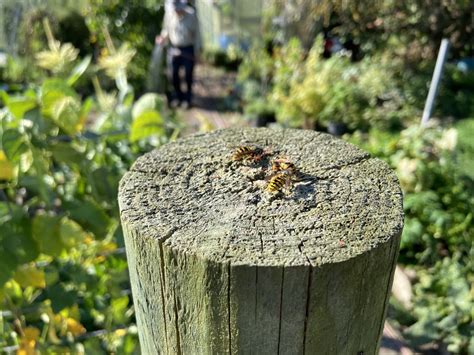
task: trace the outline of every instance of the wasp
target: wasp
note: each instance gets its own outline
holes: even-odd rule
[[[235,150],[232,155],[232,160],[237,161],[250,161],[255,163],[260,161],[270,153],[261,148],[257,146],[240,146],[235,149]]]
[[[290,175],[286,173],[277,173],[271,177],[268,183],[266,190],[271,193],[275,194],[281,192],[285,189],[289,188],[292,181]]]
[[[290,176],[293,181],[300,181],[302,176],[301,172],[298,170],[294,163],[289,160],[285,158],[279,158],[272,161],[272,171],[284,173]]]
[[[272,161],[272,170],[275,171],[285,171],[291,173],[296,173],[297,169],[294,163],[293,163],[287,159],[283,158],[279,158]]]

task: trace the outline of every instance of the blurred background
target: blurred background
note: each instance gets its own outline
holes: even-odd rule
[[[170,82],[164,46],[155,45],[155,36],[161,32],[164,13],[163,0],[0,0],[0,353],[33,354],[140,354],[116,195],[119,179],[138,156],[160,145],[189,134],[234,126],[273,126],[311,129],[328,132],[359,146],[387,162],[398,174],[404,193],[405,225],[381,354],[474,354],[474,221],[474,59],[473,6],[470,0],[378,0],[353,2],[321,0],[197,0],[190,3],[197,11],[203,48],[195,69],[195,95],[192,109],[172,109],[169,105]],[[420,121],[442,38],[449,39],[450,48],[430,121],[420,128]]]

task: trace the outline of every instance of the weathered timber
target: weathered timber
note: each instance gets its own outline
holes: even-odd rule
[[[369,157],[367,153],[327,134],[300,130],[272,130],[263,129],[229,129],[191,137],[168,144],[139,158],[121,181],[119,199],[141,347],[143,354],[377,354],[403,225],[402,196],[396,177],[384,162]],[[290,190],[276,196],[265,191],[269,173],[267,157],[256,163],[231,161],[233,149],[242,144],[254,144],[266,149],[274,157],[286,157],[301,171],[302,179],[288,186]]]

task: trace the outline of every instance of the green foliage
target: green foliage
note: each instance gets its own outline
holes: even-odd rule
[[[474,180],[474,140],[472,139],[474,136],[474,118],[469,118],[471,119],[466,119],[456,122],[455,127],[458,132],[458,137],[459,145],[458,154],[459,154],[457,159],[460,172],[464,175],[468,176]]]
[[[130,43],[136,51],[136,55],[128,67],[128,78],[137,93],[141,93],[145,90],[145,86],[148,66],[155,40],[155,36],[160,33],[164,10],[163,1],[159,0],[137,1],[128,1],[114,0],[110,1],[100,0],[90,0],[84,10],[84,16],[88,27],[98,46],[104,47],[107,39],[103,32],[104,25],[110,32],[111,36],[119,42],[124,43]]]
[[[399,110],[405,100],[401,90],[396,85],[393,73],[399,70],[390,61],[380,56],[368,57],[357,63],[351,63],[348,58],[337,55],[325,61],[321,56],[322,46],[322,38],[318,37],[306,58],[298,41],[293,40],[283,47],[275,62],[275,72],[271,97],[277,109],[277,117],[283,124],[294,127],[306,126],[313,127],[317,124],[327,128],[329,122],[343,122],[351,129],[365,129],[372,126],[381,126],[390,127],[395,122],[405,121],[414,114],[412,109],[407,113]]]
[[[277,119],[283,126],[313,128],[327,128],[331,122],[343,123],[351,130],[361,129],[366,130],[372,127],[387,129],[399,129],[407,126],[420,116],[425,102],[429,83],[434,67],[434,61],[423,61],[414,65],[407,65],[402,57],[393,51],[389,50],[366,56],[363,60],[353,63],[342,53],[333,56],[329,59],[323,59],[321,55],[323,47],[322,38],[318,37],[309,51],[305,51],[300,41],[294,38],[290,40],[280,48],[275,48],[271,56],[263,46],[254,46],[240,67],[238,76],[242,99],[243,111],[247,113],[264,112],[270,107],[277,115]],[[474,109],[473,72],[463,71],[452,65],[448,65],[440,89],[434,115],[439,116],[470,117]]]
[[[440,88],[439,95],[442,98],[436,106],[436,113],[446,116],[463,117],[470,117],[474,116],[474,71],[462,71],[452,65],[447,65]]]
[[[452,46],[451,52],[457,58],[464,56],[472,56],[472,45],[471,34],[473,30],[472,13],[472,2],[466,0],[445,2],[439,1],[409,0],[401,2],[397,1],[380,1],[368,0],[353,2],[338,0],[324,0],[320,1],[302,0],[276,0],[271,2],[273,9],[270,14],[280,16],[285,24],[281,29],[284,39],[295,36],[303,40],[305,47],[309,47],[316,31],[323,27],[331,29],[333,34],[342,37],[350,34],[354,37],[359,39],[365,49],[369,50],[378,49],[386,49],[387,43],[395,40],[401,43],[395,48],[408,60],[415,62],[428,57],[434,58],[442,38],[448,38]]]
[[[271,85],[273,70],[273,59],[268,52],[262,47],[258,45],[254,45],[247,54],[239,67],[237,80],[241,90],[242,102],[244,106],[244,111],[247,116],[254,118],[263,115],[274,115],[274,110],[268,99],[268,94],[271,89]]]
[[[418,273],[419,280],[414,289],[415,302],[413,311],[417,321],[412,325],[408,327],[405,333],[414,345],[421,345],[431,341],[438,341],[442,339],[447,346],[447,350],[455,354],[470,354],[474,348],[474,315],[472,309],[474,299],[471,288],[474,281],[472,258],[474,254],[470,254],[471,261],[469,265],[452,258],[445,258],[437,262],[433,268],[421,269]]]
[[[46,78],[43,83],[16,95],[1,93],[4,107],[0,112],[0,276],[0,304],[3,320],[0,324],[0,348],[13,346],[26,353],[32,353],[35,349],[43,353],[73,352],[84,353],[110,352],[133,353],[137,347],[136,328],[133,324],[134,319],[116,197],[119,180],[138,155],[166,141],[175,128],[165,108],[163,99],[156,95],[146,95],[134,103],[132,92],[122,69],[115,72],[118,93],[113,95],[102,90],[99,80],[95,77],[96,96],[84,98],[73,87],[90,69],[100,74],[99,69],[92,67],[90,57],[70,63],[75,66],[71,72]]]
[[[474,232],[474,183],[471,177],[467,176],[460,159],[465,151],[470,149],[471,140],[463,139],[457,140],[458,132],[455,128],[443,128],[436,126],[424,129],[414,126],[396,135],[374,130],[370,131],[368,136],[358,133],[351,136],[350,140],[386,160],[396,171],[401,183],[404,193],[405,226],[403,231],[399,262],[417,271],[417,281],[414,286],[413,307],[408,318],[401,313],[398,318],[407,328],[405,333],[415,347],[433,341],[443,341],[453,353],[468,354],[474,346],[472,342],[474,332],[472,306],[474,299],[472,288],[474,280],[474,251],[472,243]],[[465,127],[472,125],[472,119],[464,122]]]
[[[48,0],[22,3],[17,1],[8,1],[3,8],[7,22],[7,28],[17,33],[17,41],[12,52],[20,55],[10,61],[2,79],[10,83],[24,83],[37,82],[41,80],[42,72],[34,63],[34,55],[44,49],[48,42],[42,21],[47,18],[51,25],[51,31],[57,33],[57,38],[64,44],[71,43],[73,47],[78,49],[83,57],[90,55],[96,57],[100,48],[105,47],[108,40],[104,34],[104,28],[108,30],[114,40],[120,43],[130,43],[136,51],[134,59],[128,67],[129,79],[138,94],[143,92],[147,74],[149,60],[154,44],[154,38],[160,32],[163,15],[163,1],[159,0],[139,1],[117,1],[90,0],[64,1]],[[56,69],[54,65],[49,69]]]

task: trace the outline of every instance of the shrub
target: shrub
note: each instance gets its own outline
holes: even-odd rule
[[[367,57],[361,62],[353,63],[346,57],[342,55],[333,57],[327,60],[321,58],[322,44],[322,39],[318,37],[306,58],[298,41],[291,41],[281,49],[280,55],[276,58],[273,86],[271,98],[277,109],[277,116],[280,122],[290,127],[313,127],[317,125],[327,127],[330,122],[340,122],[345,124],[351,129],[366,129],[372,126],[387,127],[401,125],[414,115],[413,108],[404,108],[405,100],[403,93],[397,86],[393,74],[399,68],[386,61],[382,56],[372,57]]]
[[[0,113],[0,299],[3,321],[0,326],[0,347],[18,349],[18,353],[48,352],[100,353],[104,352],[133,353],[138,345],[121,230],[116,195],[120,178],[139,154],[167,141],[175,127],[164,107],[163,99],[153,94],[145,95],[134,103],[133,94],[128,85],[124,67],[120,65],[108,74],[114,75],[118,93],[104,92],[98,79],[94,78],[95,96],[82,98],[76,91],[75,86],[81,76],[91,66],[89,57],[80,62],[74,61],[67,64],[75,65],[72,71],[45,78],[41,86],[35,86],[19,95],[1,94],[5,107]],[[91,68],[95,73],[99,73],[99,68]]]
[[[472,341],[474,332],[472,306],[474,296],[470,287],[474,281],[474,272],[472,238],[474,234],[474,184],[472,178],[465,175],[463,167],[458,165],[459,152],[463,152],[463,147],[457,147],[457,131],[453,128],[442,128],[436,125],[430,128],[424,129],[414,126],[401,132],[400,136],[374,130],[370,131],[367,141],[364,134],[356,133],[350,139],[385,160],[396,169],[404,194],[405,225],[402,237],[399,262],[417,272],[417,278],[414,286],[413,309],[396,312],[397,320],[406,327],[405,334],[414,346],[425,344],[433,341],[445,343],[451,352],[465,354],[471,353],[474,346]]]

